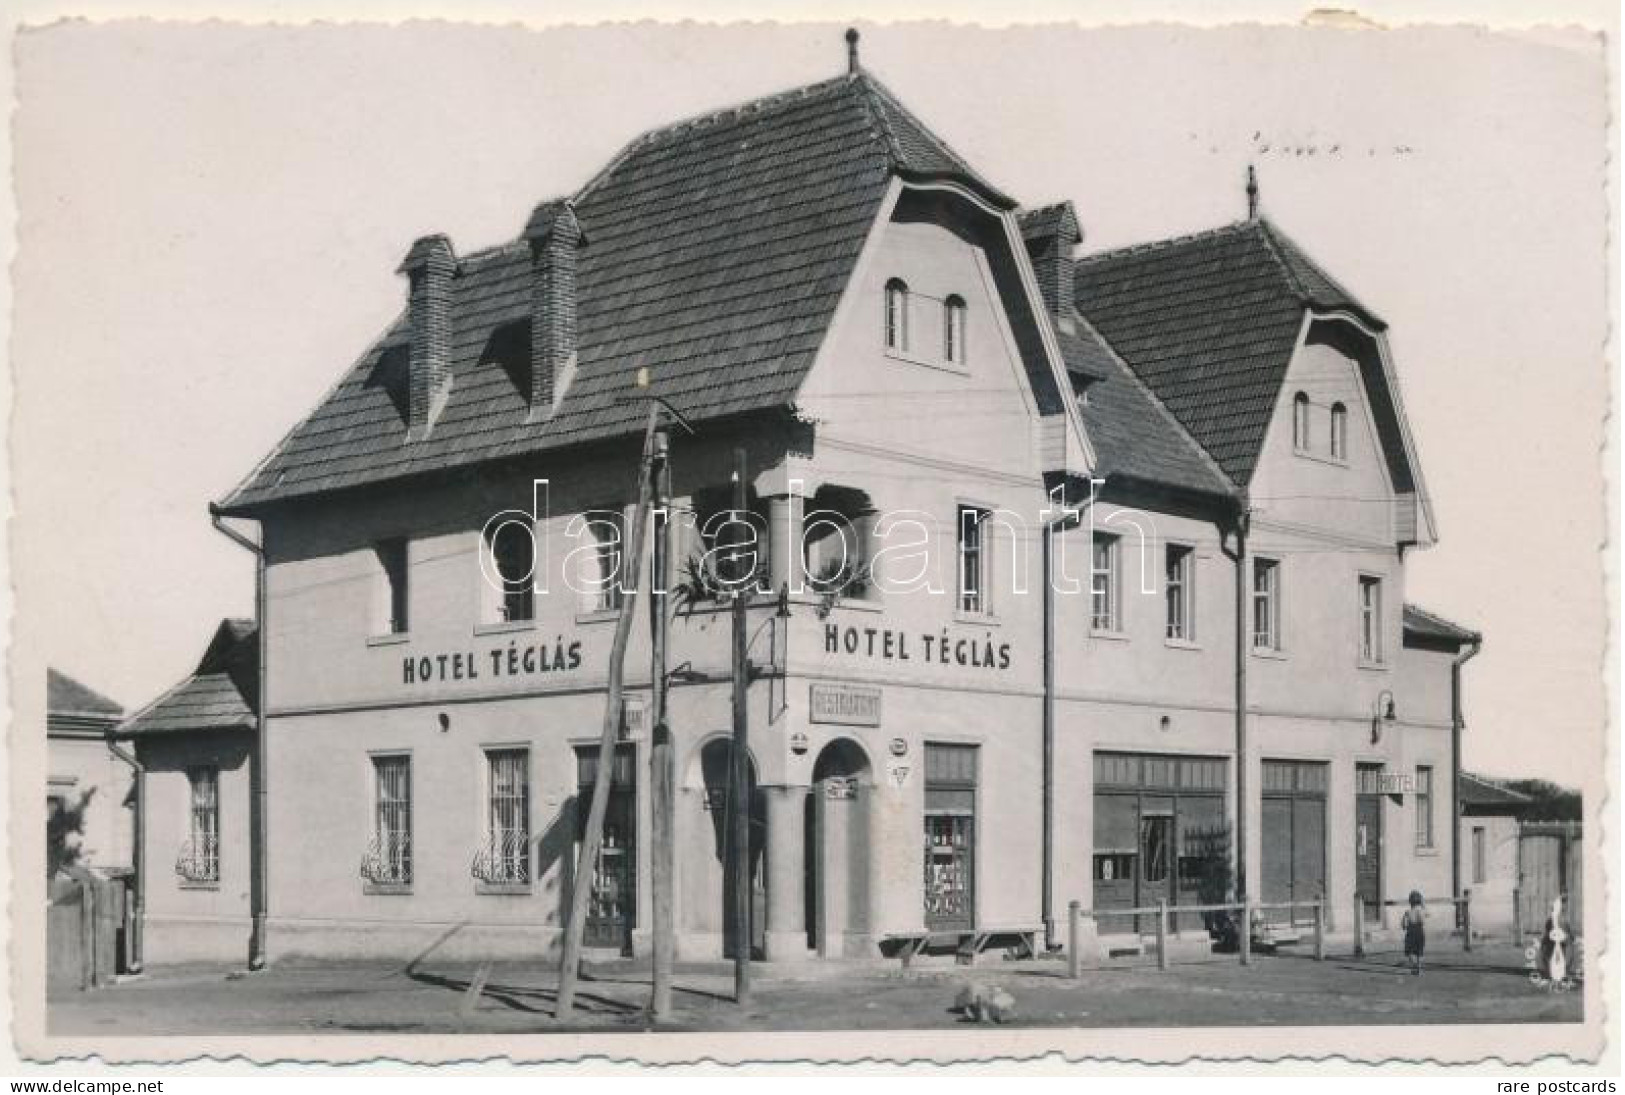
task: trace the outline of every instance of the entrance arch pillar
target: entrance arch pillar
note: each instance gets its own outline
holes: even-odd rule
[[[761,788],[765,798],[767,829],[767,920],[765,936],[766,959],[770,961],[785,961],[805,958],[808,953],[805,917],[805,810],[809,788],[805,786],[772,786]]]

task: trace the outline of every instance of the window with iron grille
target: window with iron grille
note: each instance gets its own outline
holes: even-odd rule
[[[1429,766],[1418,766],[1416,770],[1416,790],[1415,794],[1416,816],[1416,847],[1421,848],[1432,848],[1434,843],[1433,794],[1433,769]]]
[[[1165,547],[1166,638],[1190,642],[1195,639],[1193,615],[1193,574],[1194,550],[1188,546],[1170,544]]]
[[[412,794],[410,757],[402,755],[372,757],[375,793],[373,838],[363,865],[363,876],[373,884],[404,886],[412,883]]]
[[[176,869],[180,876],[189,882],[219,882],[219,820],[218,767],[195,767],[187,770],[189,786],[189,808],[188,837],[177,860]]]
[[[476,856],[473,874],[482,881],[495,884],[528,884],[530,879],[529,822],[529,750],[521,749],[490,749],[486,752],[487,768],[487,827],[484,845]]]
[[[1472,841],[1471,851],[1473,880],[1475,884],[1481,884],[1487,881],[1487,837],[1486,828],[1482,826],[1474,826],[1471,833]]]
[[[1114,632],[1120,630],[1119,607],[1120,603],[1119,536],[1096,532],[1092,544],[1091,627],[1094,631]]]
[[[962,504],[958,509],[959,607],[962,612],[982,614],[989,611],[987,581],[990,570],[990,552],[988,542],[989,510]]]

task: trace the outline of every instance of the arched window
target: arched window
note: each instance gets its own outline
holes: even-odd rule
[[[944,300],[943,313],[943,354],[946,361],[953,364],[964,364],[965,357],[966,306],[963,299],[955,294]]]
[[[884,308],[885,314],[885,344],[888,349],[906,352],[908,348],[908,331],[909,291],[906,283],[899,279],[894,278],[886,283]]]
[[[1332,404],[1330,415],[1330,449],[1332,458],[1347,459],[1347,409],[1342,402]]]
[[[1299,391],[1294,398],[1293,440],[1295,449],[1304,450],[1310,448],[1310,401],[1306,393]]]

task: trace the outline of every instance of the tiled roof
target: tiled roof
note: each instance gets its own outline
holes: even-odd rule
[[[1245,485],[1250,479],[1306,310],[1349,311],[1379,330],[1383,324],[1271,225],[1261,218],[1190,236],[1084,257],[1075,266],[1077,308],[1233,482]]]
[[[1502,807],[1515,810],[1532,805],[1533,801],[1529,796],[1501,785],[1495,781],[1462,770],[1459,775],[1458,785],[1458,797],[1464,807]]]
[[[123,708],[119,704],[57,670],[47,667],[47,709],[49,714],[65,714],[115,716],[123,715]]]
[[[1407,603],[1403,609],[1403,628],[1406,634],[1432,639],[1454,642],[1458,645],[1483,641],[1481,633],[1459,625],[1416,605]]]
[[[218,627],[194,673],[124,722],[117,730],[118,737],[136,738],[176,732],[251,729],[256,728],[255,707],[257,691],[257,632],[251,620],[227,619]]]
[[[1114,476],[1213,495],[1233,494],[1231,483],[1157,400],[1081,317],[1074,317],[1075,334],[1059,330],[1061,346],[1070,372],[1101,378],[1087,387],[1087,401],[1080,405],[1081,416],[1096,453],[1095,475],[1109,480]]]
[[[406,444],[401,387],[406,332],[404,316],[354,364],[322,402],[226,501],[226,512],[245,512],[267,502],[635,433],[644,403],[630,401],[639,365],[650,367],[653,391],[696,420],[789,405],[813,360],[892,176],[959,179],[1002,207],[1011,205],[868,75],[859,72],[651,132],[632,142],[572,200],[587,242],[578,255],[577,371],[553,417],[530,422],[526,387],[515,379],[529,362],[529,250],[522,240],[463,258],[453,282],[452,380],[448,399],[428,437]]]

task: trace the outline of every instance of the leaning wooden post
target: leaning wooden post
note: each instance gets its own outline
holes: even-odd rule
[[[1354,940],[1353,953],[1356,958],[1363,957],[1365,953],[1364,942],[1364,903],[1361,895],[1357,892],[1354,897],[1353,920]]]
[[[1242,901],[1240,909],[1239,955],[1241,965],[1245,966],[1251,963],[1251,909],[1247,901]]]
[[[1081,928],[1082,914],[1081,903],[1077,900],[1069,901],[1068,912],[1069,921],[1068,930],[1069,934],[1068,955],[1068,973],[1070,978],[1075,980],[1081,977],[1082,960],[1081,949],[1082,927]]]
[[[1317,961],[1324,961],[1326,956],[1325,934],[1326,924],[1326,906],[1324,896],[1315,902],[1313,911],[1314,921],[1314,956]]]
[[[600,848],[614,764],[615,748],[622,720],[622,698],[625,658],[637,597],[636,581],[624,591],[614,634],[608,671],[608,691],[586,832],[582,833],[561,957],[560,977],[555,1017],[562,1021],[572,1017],[584,930],[592,887],[593,867]],[[650,470],[652,465],[659,406],[651,400],[638,474],[637,491],[638,502],[629,536],[631,550],[625,573],[641,577],[644,555],[645,531],[651,500]]]
[[[1158,904],[1156,935],[1158,951],[1158,969],[1166,971],[1169,967],[1168,943],[1169,937],[1168,907],[1166,900],[1160,900]]]
[[[1464,888],[1462,892],[1462,903],[1461,907],[1462,919],[1462,928],[1464,951],[1469,952],[1473,951],[1473,937],[1471,899],[1471,888]]]

